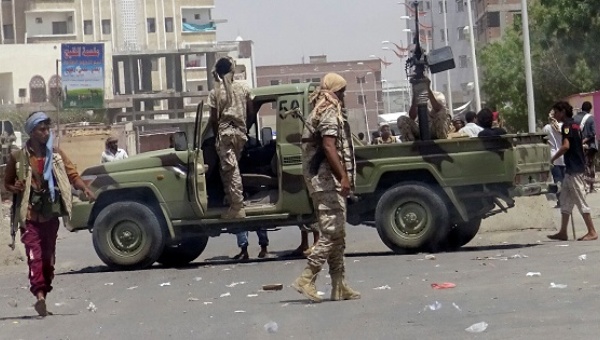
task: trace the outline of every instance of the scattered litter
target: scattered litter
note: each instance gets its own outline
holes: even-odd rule
[[[116,303],[119,303],[121,301],[119,300],[118,300],[114,298],[110,300],[114,302]]]
[[[429,305],[425,308],[428,308],[433,311],[434,311],[438,310],[442,308],[442,304],[440,302],[436,301],[435,302],[435,303]]]
[[[171,283],[169,282],[164,282],[166,283],[161,283],[160,286],[161,287],[167,286],[171,286]]]
[[[248,294],[247,297],[256,297],[259,295],[257,294]]]
[[[93,302],[90,302],[87,308],[88,311],[93,312],[97,312],[97,308]]]
[[[353,260],[354,263],[360,262],[360,260]]]
[[[282,307],[286,307],[290,304],[289,303],[285,303],[280,306]]]
[[[436,264],[435,267],[438,268],[441,266],[438,264]]]
[[[227,297],[231,296],[230,292],[226,292],[228,293],[224,293],[220,295],[221,298],[226,297]]]
[[[456,284],[448,282],[444,282],[446,283],[432,283],[431,286],[434,289],[444,289],[455,288],[456,286]]]
[[[567,247],[570,245],[566,244],[562,244],[558,245],[555,246],[559,247]]]
[[[226,286],[229,288],[232,288],[238,285],[242,285],[246,283],[247,282],[241,281],[243,282],[234,282]]]
[[[384,285],[386,286],[382,286],[374,288],[372,289],[376,290],[391,290],[391,287],[388,285]]]
[[[567,285],[565,284],[556,284],[553,282],[551,282],[549,288],[553,288],[562,289],[567,288]]]
[[[587,255],[585,254],[583,254],[579,256],[578,259],[582,261],[587,259]]]
[[[485,322],[480,322],[475,324],[474,324],[464,330],[468,331],[466,332],[475,333],[480,333],[486,330],[488,326],[489,325]]]
[[[452,304],[454,308],[458,310],[459,311],[463,311],[461,309],[457,304],[453,302]]]
[[[268,285],[263,285],[262,288],[265,291],[278,291],[283,289],[283,284],[266,284]]]
[[[283,264],[285,265],[289,265],[293,263],[289,261],[288,261]]]
[[[278,330],[278,325],[276,322],[272,321],[271,321],[264,325],[265,332],[266,331],[269,333],[276,333]]]
[[[238,310],[234,311],[234,313],[244,313],[247,311],[241,310]]]
[[[13,324],[18,324],[20,322],[16,321],[13,321]]]
[[[16,308],[18,305],[17,301],[14,299],[10,299],[12,300],[8,301],[8,305],[14,308]]]
[[[528,277],[540,277],[541,275],[541,273],[539,272],[529,272],[525,275]]]
[[[429,254],[431,255],[426,255],[425,258],[427,260],[436,260],[436,256],[434,255],[433,255]]]
[[[112,286],[115,284],[111,282],[108,283],[105,283],[104,286]]]
[[[191,297],[186,300],[191,302],[194,301],[199,301],[199,299],[197,298]]]
[[[504,261],[508,260],[508,257],[491,257],[485,256],[487,257],[477,257],[473,259],[476,260],[499,260]]]
[[[520,254],[517,254],[510,256],[510,259],[527,258],[529,257],[526,255]]]
[[[325,293],[321,291],[317,291],[317,295],[320,296],[324,296],[325,294]]]
[[[209,305],[213,303],[211,302],[205,302],[202,304],[207,305]]]
[[[127,290],[133,290],[138,288],[138,286],[134,286],[127,288]]]
[[[225,268],[221,271],[229,271],[233,269],[230,268]]]
[[[202,281],[202,277],[195,277],[194,280],[195,281],[197,282]]]

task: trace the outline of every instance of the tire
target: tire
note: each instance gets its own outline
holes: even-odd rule
[[[208,236],[202,236],[200,237],[192,237],[184,239],[178,244],[170,246],[166,246],[157,261],[163,265],[169,267],[180,267],[188,264],[200,256],[207,246],[208,240]]]
[[[452,226],[444,242],[446,250],[451,251],[457,250],[463,246],[467,244],[475,237],[479,230],[482,222],[482,218],[477,218],[466,222],[458,223]]]
[[[131,270],[147,268],[155,262],[162,253],[165,246],[165,230],[158,215],[150,208],[137,202],[129,201],[112,203],[104,208],[96,218],[93,229],[93,242],[96,253],[103,262],[112,269],[123,270]]]
[[[438,250],[441,241],[446,237],[448,230],[448,210],[440,194],[430,186],[420,183],[406,183],[391,188],[382,195],[377,205],[375,213],[376,225],[379,235],[385,245],[396,253],[434,252]]]

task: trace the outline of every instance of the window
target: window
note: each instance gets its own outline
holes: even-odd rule
[[[147,29],[148,33],[155,33],[156,31],[156,22],[155,18],[147,18]]]
[[[151,70],[154,71],[158,71],[158,59],[156,58],[152,58],[151,61]]]
[[[500,13],[498,12],[488,12],[487,15],[488,23],[488,27],[500,27]]]
[[[382,92],[378,91],[377,92],[376,97],[377,95],[377,100],[378,102],[382,102]]]
[[[195,20],[201,20],[201,15],[199,14],[195,14],[194,16]]]
[[[52,22],[52,34],[57,35],[63,34],[67,34],[67,22],[65,21],[61,21],[63,22]]]
[[[363,77],[356,77],[357,84],[362,84],[366,83],[366,79],[364,75]]]
[[[358,95],[358,104],[362,105],[366,105],[367,103],[367,99],[366,95]]]
[[[447,3],[445,0],[443,1],[439,1],[439,12],[440,14],[444,13],[444,10],[447,14]]]
[[[320,83],[321,81],[321,79],[319,78],[314,78],[313,77],[312,82]]]
[[[169,32],[174,32],[174,26],[173,24],[174,22],[172,17],[166,17],[165,20],[165,31],[171,33]]]
[[[428,30],[427,32],[427,36],[428,40],[429,40],[431,41],[433,37],[432,34],[433,31],[432,30]]]
[[[425,6],[426,10],[431,10],[431,2],[429,1],[425,1]]]
[[[448,34],[448,30],[440,29],[440,40],[443,42],[445,42],[447,38]]]
[[[465,32],[466,28],[467,27],[459,27],[458,29],[457,27],[458,35],[458,40],[465,40],[466,38]]]
[[[20,88],[18,91],[20,99],[21,98],[25,98],[27,95],[27,89],[25,88]]]
[[[464,12],[464,4],[462,0],[457,2],[457,12]]]
[[[187,19],[186,18],[182,18],[182,21],[183,23],[187,23]]]
[[[278,80],[271,80],[270,83],[272,85],[279,85],[280,83],[280,81]]]
[[[292,79],[291,82],[293,84],[300,83],[300,79]]]
[[[198,85],[197,87],[197,91],[201,92],[204,91],[204,86],[202,85]]]
[[[3,30],[5,39],[14,39],[14,29],[12,24],[8,24],[10,25],[3,25]]]
[[[309,78],[305,80],[306,83],[310,83],[311,81],[311,79]]]
[[[467,68],[468,66],[468,59],[466,55],[460,55],[459,58],[459,67],[462,68]]]
[[[93,33],[93,24],[92,20],[85,20],[84,23],[84,34],[87,35],[92,35]]]
[[[43,23],[43,19],[41,17],[37,17],[35,20],[37,24],[41,24]]]
[[[111,20],[109,19],[104,19],[101,21],[102,27],[102,34],[107,35],[111,34],[112,32]]]

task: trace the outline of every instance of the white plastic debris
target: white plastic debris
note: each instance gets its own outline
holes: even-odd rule
[[[231,296],[230,292],[227,292],[222,294],[220,296],[222,299],[223,297],[227,297]]]
[[[382,286],[374,288],[372,289],[376,290],[389,290],[392,288],[388,285],[384,285],[386,286]]]
[[[247,297],[256,297],[259,295],[257,294],[248,294]]]
[[[202,304],[207,305],[209,305],[213,303],[211,302],[205,302]]]
[[[567,247],[570,245],[566,244],[562,244],[558,245],[555,246],[559,247]]]
[[[234,313],[246,313],[246,311],[242,310],[238,310],[234,311]]]
[[[582,261],[587,259],[587,255],[585,254],[583,254],[579,256],[578,259]]]
[[[461,309],[457,304],[453,302],[452,304],[454,308],[458,310],[459,311],[463,311]]]
[[[323,296],[326,294],[324,292],[320,291],[318,291],[317,294],[319,296]]]
[[[488,326],[489,325],[485,322],[480,322],[475,324],[474,324],[464,330],[468,331],[466,332],[475,333],[480,333],[486,330]]]
[[[434,303],[427,306],[430,310],[435,311],[436,311],[442,308],[442,304],[440,302],[436,301]]]
[[[167,286],[171,286],[171,283],[169,282],[164,282],[166,283],[161,283],[160,286],[161,287]]]
[[[65,303],[63,302],[59,302],[54,304],[56,307],[60,307],[65,305]]]
[[[289,261],[288,261],[283,264],[285,265],[289,265],[293,263]]]
[[[232,288],[238,285],[242,285],[246,283],[247,282],[241,281],[243,282],[234,282],[226,286],[229,288]]]
[[[276,333],[278,330],[278,325],[277,323],[273,321],[270,321],[264,325],[264,329],[269,333]]]
[[[353,260],[353,264],[354,263],[360,262],[360,260]]]
[[[195,281],[197,282],[202,281],[202,277],[195,277],[194,280]]]
[[[528,277],[540,277],[541,275],[541,273],[539,272],[529,272],[525,275]]]
[[[134,286],[127,288],[127,290],[133,290],[138,288],[138,286]]]
[[[221,271],[229,271],[233,269],[230,268],[225,268]]]
[[[426,255],[425,258],[427,260],[436,260],[436,256],[434,255],[428,254],[430,255]]]
[[[109,283],[105,283],[104,286],[112,286],[115,284],[111,282],[107,282]]]
[[[566,284],[557,284],[553,282],[551,282],[549,288],[563,289],[568,287],[567,286]]]
[[[520,254],[516,254],[511,256],[510,255],[510,259],[528,258],[528,256],[526,255]]]
[[[97,308],[93,302],[90,302],[87,308],[88,311],[93,312],[97,312]]]
[[[280,306],[282,307],[286,307],[290,304],[289,303],[285,303]]]
[[[199,301],[199,299],[198,298],[191,297],[187,299],[187,300],[191,302],[194,301]]]

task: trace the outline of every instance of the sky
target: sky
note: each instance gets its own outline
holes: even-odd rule
[[[398,81],[405,78],[404,65],[406,60],[400,60],[393,52],[382,50],[382,41],[391,41],[406,46],[406,33],[401,31],[405,28],[404,20],[399,17],[405,15],[405,6],[398,4],[399,0],[216,0],[212,19],[224,19],[228,22],[218,24],[217,37],[218,41],[233,41],[240,35],[244,40],[253,40],[257,66],[301,63],[303,55],[307,63],[310,55],[326,54],[329,61],[368,59],[371,54],[394,63],[383,71],[383,77],[392,81]]]

